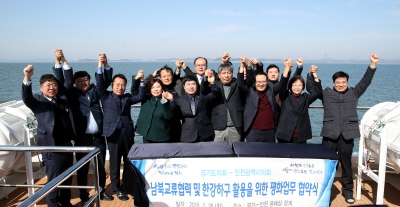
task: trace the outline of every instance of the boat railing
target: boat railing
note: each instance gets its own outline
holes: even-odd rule
[[[98,163],[97,156],[100,151],[98,148],[92,147],[75,147],[41,146],[0,146],[0,151],[13,151],[36,152],[66,152],[89,153],[79,160],[73,165],[54,179],[50,181],[45,185],[23,184],[0,184],[0,187],[17,187],[38,188],[42,188],[35,192],[19,205],[19,206],[23,207],[28,206],[33,206],[42,199],[53,190],[56,188],[67,188],[74,189],[72,188],[85,189],[95,189],[94,195],[88,201],[86,205],[87,207],[96,200],[96,206],[100,206],[100,188],[98,180]],[[60,185],[71,176],[79,169],[87,163],[91,161],[93,158],[93,164],[94,186],[84,186]]]

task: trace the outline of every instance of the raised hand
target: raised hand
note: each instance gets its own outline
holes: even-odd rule
[[[24,82],[26,82],[30,81],[34,71],[34,67],[33,65],[29,65],[23,69],[24,77]]]
[[[55,52],[56,61],[60,62],[63,56],[62,50],[60,49],[55,49],[54,54]]]
[[[100,53],[102,54],[98,54],[98,67],[102,67],[103,64],[107,63],[107,58],[105,53]]]
[[[227,63],[230,59],[231,57],[229,53],[227,52],[226,52],[222,54],[221,59],[222,63]]]
[[[205,73],[205,75],[206,75],[208,79],[207,79],[210,84],[214,84],[215,80],[215,77],[213,71],[209,69],[207,69]]]
[[[302,67],[303,65],[303,60],[301,58],[297,58],[296,61],[297,67]]]
[[[371,64],[370,65],[371,68],[376,68],[376,65],[379,61],[379,56],[376,54],[371,54],[370,57]]]
[[[287,67],[291,67],[289,68],[293,67],[293,63],[292,59],[285,59],[284,62],[284,66]]]
[[[144,71],[143,70],[139,70],[137,73],[136,77],[135,78],[135,79],[139,79],[140,77],[140,81],[144,81]]]
[[[178,59],[175,63],[175,64],[177,67],[177,68],[181,69],[181,68],[185,69],[186,68],[186,64],[185,61],[184,61],[180,59]]]
[[[251,58],[250,61],[250,63],[254,66],[259,64],[260,62],[255,58]]]
[[[153,74],[153,76],[155,79],[158,75],[159,77],[159,70],[161,69],[156,69]]]
[[[250,65],[249,61],[246,56],[241,56],[240,61],[241,66],[248,67]]]

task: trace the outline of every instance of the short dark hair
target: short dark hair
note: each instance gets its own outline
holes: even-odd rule
[[[158,74],[156,75],[160,76],[162,70],[165,70],[170,72],[173,77],[173,72],[172,68],[168,67],[168,65],[164,65],[163,67],[158,70]]]
[[[195,65],[197,60],[200,59],[204,59],[206,62],[206,66],[208,66],[208,62],[206,58],[202,57],[197,57],[194,61],[194,65]]]
[[[272,68],[277,68],[278,72],[280,72],[280,71],[278,66],[274,64],[271,64],[267,67],[266,72],[267,74],[268,72],[268,70]]]
[[[268,78],[267,74],[262,71],[254,71],[254,78],[259,75],[262,75],[266,76],[267,80],[268,80]]]
[[[152,78],[149,83],[147,87],[148,92],[151,96],[151,90],[152,86],[156,83],[159,83],[161,86],[163,91],[166,91],[165,87],[161,80],[160,79],[156,79]]]
[[[291,90],[293,83],[297,81],[298,80],[300,80],[301,81],[303,85],[302,90],[304,90],[305,84],[305,82],[302,76],[294,76],[291,78],[290,79],[288,83],[288,87],[289,91],[293,92]]]
[[[118,74],[114,75],[114,76],[112,80],[112,84],[116,78],[121,78],[121,79],[125,80],[125,84],[127,84],[127,80],[125,76],[126,75],[120,74]]]
[[[90,80],[91,77],[90,74],[85,71],[78,71],[73,74],[73,79],[75,83],[76,79],[84,77],[86,77]]]
[[[218,68],[218,73],[221,73],[222,70],[228,70],[233,73],[234,68],[232,64],[222,63],[224,64],[221,64]]]
[[[43,74],[40,79],[40,85],[41,85],[47,81],[53,82],[57,82],[58,85],[58,82],[56,78],[53,74]]]
[[[190,75],[186,76],[185,76],[182,81],[182,85],[184,86],[186,82],[191,81],[195,81],[197,86],[198,84],[198,82],[197,77]]]
[[[334,73],[332,77],[333,82],[335,82],[336,79],[339,78],[345,77],[347,80],[348,82],[349,78],[349,75],[346,73],[342,71],[337,71],[339,72]]]

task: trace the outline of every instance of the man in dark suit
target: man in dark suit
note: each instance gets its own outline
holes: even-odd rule
[[[73,74],[73,80],[69,80],[72,76],[73,71],[70,67],[61,49],[56,49],[55,54],[56,58],[53,72],[57,79],[62,83],[65,81],[71,84],[66,86],[68,100],[70,101],[73,106],[74,121],[76,130],[77,137],[75,141],[75,146],[94,146],[100,149],[99,155],[97,156],[98,162],[99,184],[101,188],[100,197],[105,200],[111,201],[114,198],[105,191],[106,175],[104,165],[105,165],[106,147],[105,137],[101,136],[103,124],[103,115],[100,104],[100,99],[97,93],[95,84],[90,84],[90,75],[85,71],[79,71]],[[105,82],[107,87],[111,84],[112,70],[108,64],[106,55],[104,53],[99,55],[99,61],[105,66]],[[87,177],[89,169],[89,162],[77,171],[77,181],[79,186],[87,186]],[[80,189],[80,196],[83,206],[88,200],[89,194],[86,189]],[[78,160],[82,159],[87,153],[76,153],[76,159]],[[61,66],[61,61],[63,64],[65,80]]]
[[[243,137],[243,118],[244,104],[247,93],[246,86],[238,84],[244,82],[238,82],[233,79],[233,68],[232,64],[228,63],[224,63],[219,66],[218,70],[218,74],[219,80],[215,81],[215,85],[217,85],[220,89],[221,93],[217,99],[213,102],[213,106],[211,114],[211,121],[214,129],[215,135],[214,141],[225,141],[232,147],[232,142],[240,142]],[[243,62],[241,62],[241,67],[244,67]]]
[[[261,72],[262,73],[256,73],[254,87],[250,87],[248,91],[248,95],[246,99],[246,103],[244,113],[244,129],[246,136],[246,140],[249,142],[268,142],[275,143],[275,129],[278,119],[277,106],[275,98],[275,95],[278,94],[280,87],[287,87],[287,82],[280,81],[276,86],[268,85],[267,76],[265,73]],[[285,69],[284,73],[286,77],[287,76],[293,64],[289,58],[284,61]],[[243,74],[244,68],[240,67],[238,77],[238,82],[244,82],[244,76]]]
[[[129,160],[127,159],[127,155],[131,147],[134,143],[134,133],[133,121],[131,117],[131,105],[141,102],[145,97],[146,86],[143,82],[143,78],[144,74],[142,70],[138,71],[136,78],[141,80],[138,95],[133,96],[129,93],[125,93],[127,81],[126,77],[122,74],[118,74],[113,77],[112,84],[112,91],[108,91],[104,80],[101,64],[99,61],[98,69],[96,75],[97,87],[97,91],[102,102],[104,114],[103,125],[103,134],[101,135],[107,138],[108,147],[110,155],[110,174],[113,192],[121,200],[125,201],[129,199],[123,191],[123,188],[120,183],[120,169],[121,157],[124,161],[124,172],[129,169]]]
[[[206,74],[210,83],[211,93],[206,95],[197,94],[198,86],[196,79],[192,76],[185,77],[182,82],[184,87],[186,94],[180,97],[175,99],[172,94],[168,94],[166,98],[172,102],[170,104],[172,108],[173,106],[174,114],[182,119],[182,123],[181,142],[192,142],[213,141],[214,137],[214,132],[209,118],[207,113],[207,109],[212,100],[213,100],[220,94],[220,89],[214,84],[215,78],[213,73],[211,70],[207,70]]]
[[[33,95],[31,78],[33,74],[34,68],[32,65],[28,65],[23,71],[25,76],[23,81],[22,90],[22,98],[26,106],[32,110],[36,117],[38,123],[37,132],[37,146],[72,146],[71,141],[75,136],[75,132],[73,116],[71,109],[66,97],[59,89],[59,85],[56,78],[51,74],[43,74],[40,80],[40,89],[43,93]],[[73,165],[73,154],[69,152],[43,152],[42,156],[46,169],[48,181],[52,180]],[[71,193],[70,189],[55,189],[46,196],[47,206],[54,207],[60,206],[65,207],[70,207],[73,205],[70,203]],[[62,185],[71,185],[72,176],[62,183]]]

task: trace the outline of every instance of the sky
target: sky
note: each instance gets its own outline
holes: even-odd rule
[[[400,0],[345,0],[325,1],[318,0],[304,1],[273,1],[267,0],[249,1],[169,0],[148,0],[144,1],[128,0],[107,1],[99,0],[76,1],[78,0],[64,1],[45,0],[37,1],[0,0],[0,26],[1,30],[0,47],[0,61],[35,60],[53,60],[55,48],[63,49],[68,61],[76,61],[80,59],[96,59],[98,53],[106,53],[109,59],[140,59],[145,60],[175,58],[192,58],[200,56],[211,58],[218,58],[225,52],[229,52],[233,58],[243,56],[255,58],[282,59],[286,58],[321,59],[325,58],[340,59],[369,59],[369,55],[375,53],[383,59],[400,59]]]

